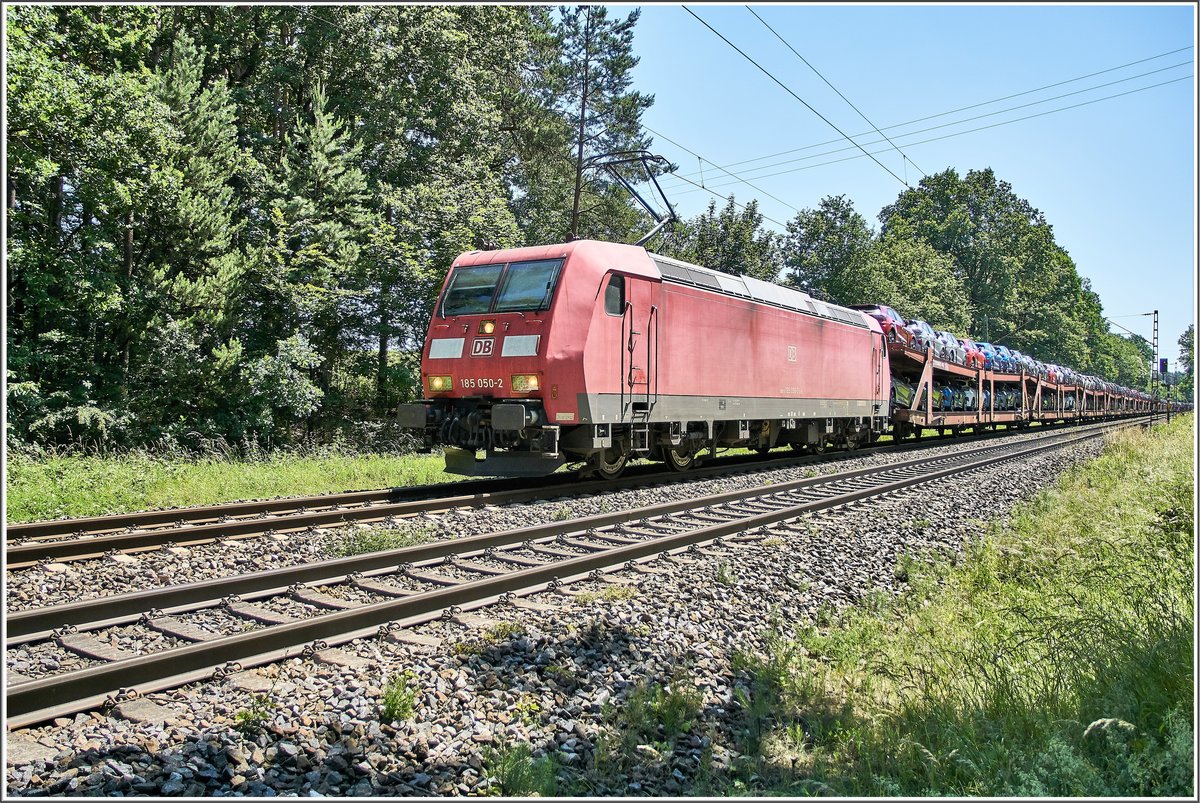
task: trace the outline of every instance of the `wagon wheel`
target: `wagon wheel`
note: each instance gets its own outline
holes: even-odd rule
[[[689,452],[680,451],[677,447],[665,447],[663,451],[666,463],[673,470],[679,472],[683,472],[692,468],[696,461],[695,455]]]
[[[826,453],[827,445],[823,438],[816,443],[810,445],[810,450],[812,453],[820,455]]]

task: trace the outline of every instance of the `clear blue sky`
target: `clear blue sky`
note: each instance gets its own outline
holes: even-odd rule
[[[1069,6],[788,6],[769,4],[753,8],[927,174],[953,167],[960,173],[989,167],[1048,218],[1057,240],[1071,255],[1117,323],[1150,338],[1151,318],[1117,317],[1159,309],[1161,354],[1176,362],[1178,337],[1194,319],[1196,193],[1194,77],[1058,113],[921,144],[925,140],[1193,75],[1196,7],[1189,5]],[[635,89],[656,96],[644,124],[717,164],[726,165],[840,138],[838,133],[678,6],[645,5],[635,33]],[[856,149],[771,167],[782,161],[852,146],[843,142],[729,168],[781,201],[777,201],[704,164],[704,182],[742,202],[757,197],[762,213],[783,223],[828,195],[846,195],[876,228],[880,209],[894,200],[904,185]],[[691,8],[848,135],[863,143],[880,138],[858,114],[744,8],[696,3]],[[899,128],[888,127],[1182,49],[1177,53],[1064,85]],[[663,183],[682,217],[698,214],[714,196],[667,178]],[[910,132],[1124,79],[1154,70],[1161,72],[918,135]],[[698,158],[657,136],[653,149],[678,164],[681,172],[698,180]],[[890,148],[875,158],[915,186],[922,174]],[[609,14],[626,14],[633,6],[612,6]],[[890,147],[884,142],[866,148],[873,153]],[[813,166],[857,154],[857,159]],[[765,175],[799,167],[808,168],[775,176]]]

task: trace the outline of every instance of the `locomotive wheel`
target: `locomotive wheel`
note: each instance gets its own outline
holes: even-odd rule
[[[605,449],[597,456],[595,464],[595,475],[599,478],[605,480],[615,480],[622,474],[627,465],[629,453],[620,449]]]
[[[680,452],[675,448],[664,448],[663,451],[666,464],[673,470],[679,472],[683,472],[692,468],[696,461],[694,454]]]

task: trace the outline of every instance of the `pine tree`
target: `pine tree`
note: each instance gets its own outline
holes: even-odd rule
[[[276,203],[276,271],[267,284],[278,294],[267,302],[278,311],[269,338],[271,346],[300,332],[325,359],[321,366],[320,387],[327,396],[330,388],[332,371],[365,318],[361,249],[376,222],[366,208],[367,180],[357,163],[362,144],[354,143],[330,111],[324,87],[318,82],[311,92],[311,116],[301,115],[296,122],[296,134],[288,137],[280,173],[281,194]]]
[[[632,80],[631,71],[640,60],[632,54],[633,30],[640,15],[640,9],[635,9],[623,20],[610,20],[604,6],[561,7],[557,29],[563,53],[560,68],[567,102],[562,111],[573,124],[573,172],[574,188],[568,235],[571,240],[598,229],[597,221],[604,216],[614,217],[614,202],[625,207],[627,219],[629,207],[621,192],[596,176],[587,176],[585,169],[586,160],[593,155],[647,148],[650,142],[641,130],[641,114],[653,104],[653,96],[629,90]],[[586,220],[588,213],[602,206],[605,211]]]

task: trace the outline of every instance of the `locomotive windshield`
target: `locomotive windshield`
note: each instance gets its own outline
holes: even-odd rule
[[[441,316],[447,316],[540,310],[549,306],[564,259],[554,259],[455,268],[441,304]]]

